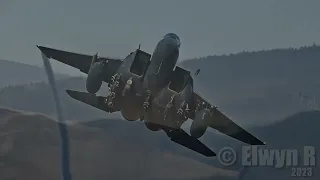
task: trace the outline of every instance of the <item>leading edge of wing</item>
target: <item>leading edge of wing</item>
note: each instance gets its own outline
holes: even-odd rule
[[[164,130],[169,138],[174,142],[179,144],[194,151],[199,153],[207,157],[211,157],[216,156],[216,154],[200,141],[196,138],[191,136],[181,129],[170,129],[164,128]]]
[[[93,55],[89,55],[77,53],[56,49],[51,48],[38,45],[37,46],[40,51],[44,54],[49,58],[54,59],[58,61],[68,65],[76,68],[85,73],[87,73],[88,72],[90,68]],[[113,64],[111,68],[115,68],[120,65],[122,61],[119,59],[103,57],[99,57],[99,60],[108,60],[108,61]]]
[[[235,123],[225,115],[216,108],[215,108],[212,113],[211,119],[207,122],[209,127],[213,128],[226,135],[243,142],[252,145],[265,145],[266,143],[260,140],[245,130]],[[200,101],[204,102],[206,107],[211,107],[212,105],[201,97],[200,95],[195,92],[194,93],[195,102]]]
[[[81,54],[71,52],[62,50],[55,49],[47,47],[37,45],[37,46],[42,53],[47,57],[51,59],[53,59],[68,65],[78,69],[83,72],[87,73],[90,67],[91,63],[92,56]]]

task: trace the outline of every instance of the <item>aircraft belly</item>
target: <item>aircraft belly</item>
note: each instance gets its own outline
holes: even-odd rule
[[[139,108],[139,102],[138,102],[136,97],[132,96],[133,97],[127,97],[126,102],[125,100],[122,104],[121,110],[120,110],[123,117],[127,120],[132,120],[130,121],[136,120],[140,118]]]
[[[166,106],[165,106],[154,101],[153,102],[152,106],[150,109],[148,113],[148,116],[147,121],[157,124],[174,128],[178,128],[180,127],[176,121],[177,120],[175,114],[176,114],[174,109],[173,108],[169,109],[166,110]]]

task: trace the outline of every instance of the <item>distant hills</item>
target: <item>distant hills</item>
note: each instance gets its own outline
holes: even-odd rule
[[[149,147],[145,144],[152,144],[151,147],[167,152],[169,152],[193,159],[209,165],[223,169],[227,169],[239,172],[240,171],[244,171],[241,165],[241,151],[242,147],[247,145],[222,134],[208,131],[205,136],[201,138],[201,141],[218,154],[221,149],[225,147],[232,147],[237,153],[238,159],[235,164],[229,167],[224,166],[215,158],[207,158],[170,141],[163,132],[152,132],[146,129],[142,123],[138,122],[129,122],[118,120],[101,119],[96,121],[81,123],[84,125],[104,130],[108,137],[112,137],[116,136],[120,142],[129,141],[130,146],[138,146]],[[265,126],[251,128],[247,130],[267,143],[267,146],[263,146],[260,148],[275,149],[297,149],[301,154],[303,151],[303,146],[313,146],[318,150],[320,147],[320,143],[316,137],[320,136],[319,128],[320,126],[320,111],[309,111],[297,113],[273,124]],[[275,180],[290,179],[291,175],[291,167],[283,168],[279,169],[267,167],[247,167],[243,175],[245,180],[254,180],[257,178],[264,180],[273,179]],[[319,175],[316,173],[320,170],[317,165],[314,169],[314,177],[307,177],[310,179],[318,179]],[[317,156],[317,164],[320,164],[320,160]]]
[[[187,157],[181,156],[167,149],[159,147],[159,141],[151,139],[153,135],[163,139],[163,135],[148,133],[142,124],[132,124],[125,122],[125,126],[114,129],[115,126],[106,127],[109,131],[105,131],[101,128],[87,126],[78,124],[69,126],[71,153],[71,166],[74,179],[120,179],[145,180],[149,179],[174,180],[182,179],[197,180],[213,177],[216,179],[231,179],[237,176],[237,172],[228,170],[219,169]],[[0,109],[0,174],[0,179],[61,179],[60,166],[60,142],[58,128],[57,124],[51,119],[45,116],[37,114],[29,115],[20,112],[3,109]],[[122,120],[110,119],[108,121],[115,125],[122,124]],[[134,126],[141,129],[142,131],[134,131]],[[147,134],[152,136],[144,136]]]
[[[45,72],[44,69],[39,67],[21,63],[6,60],[0,59],[0,88],[11,85],[23,84],[27,84],[31,82],[36,82],[47,81],[47,77]],[[65,78],[69,77],[69,76],[57,73],[56,76],[57,79]]]
[[[303,168],[303,146],[313,146],[316,150],[316,151],[320,148],[320,144],[318,138],[320,135],[319,129],[320,125],[320,111],[311,111],[309,112],[301,112],[287,118],[280,122],[264,127],[257,128],[251,131],[258,135],[268,143],[267,148],[272,149],[297,149],[299,153],[299,164],[297,167]],[[258,178],[262,180],[275,179],[284,179],[297,178],[291,176],[293,167],[286,167],[278,169],[274,168],[266,167],[251,167],[253,168],[248,168],[244,179],[254,179]],[[320,169],[319,167],[320,159],[317,151],[316,154],[316,165],[313,169],[313,173],[312,177],[304,177],[307,179],[319,179],[320,175]],[[263,174],[268,174],[265,176],[260,176]],[[296,179],[304,179],[299,177]]]
[[[202,58],[184,61],[179,65],[190,70],[194,73],[198,68],[201,70],[195,81],[196,90],[200,92],[212,102],[236,119],[242,124],[263,124],[266,122],[271,122],[277,119],[282,119],[291,114],[296,112],[315,109],[319,109],[320,101],[320,80],[319,82],[320,73],[319,69],[320,65],[320,46],[314,45],[295,49],[291,48],[252,52],[244,52],[233,54],[218,56],[210,56]]]
[[[42,113],[51,116],[55,116],[55,107],[53,101],[52,93],[49,85],[45,82],[37,82],[35,83],[30,83],[26,85],[20,85],[10,86],[0,89],[0,106],[27,111],[36,112]],[[107,113],[87,105],[77,101],[73,99],[66,93],[65,89],[74,89],[82,91],[85,91],[85,79],[81,77],[73,77],[75,78],[62,79],[57,81],[57,85],[59,93],[61,96],[63,108],[66,114],[66,117],[70,120],[85,121],[89,121],[93,119],[111,117],[120,117],[119,113],[109,114]],[[108,90],[106,84],[104,84],[99,93],[106,95],[108,94]]]
[[[69,126],[72,153],[71,154],[74,177],[80,178],[93,178],[98,179],[109,177],[120,179],[129,176],[133,179],[185,179],[196,180],[213,178],[218,179],[236,179],[241,168],[241,148],[244,144],[225,136],[218,135],[209,131],[201,140],[218,153],[222,147],[232,147],[237,151],[239,158],[235,166],[227,167],[220,164],[217,158],[207,158],[170,141],[163,132],[152,132],[146,129],[141,122],[129,122],[118,119],[102,119],[94,121]],[[57,124],[46,116],[34,114],[29,115],[0,108],[0,141],[2,145],[0,149],[0,157],[3,168],[0,174],[8,177],[13,176],[12,172],[31,172],[23,175],[35,179],[41,178],[47,174],[51,174],[53,178],[59,176],[59,147],[60,143]],[[319,136],[318,132],[320,112],[310,112],[299,113],[271,125],[249,129],[252,133],[268,143],[266,148],[302,149],[306,145],[320,148],[319,141],[315,138]],[[253,180],[257,178],[262,179],[290,179],[291,169],[287,168],[278,169],[263,167],[249,167],[244,174],[244,179]],[[318,167],[314,168],[314,176],[308,179],[318,179]],[[16,177],[21,173],[15,173]],[[316,162],[319,163],[319,157]]]

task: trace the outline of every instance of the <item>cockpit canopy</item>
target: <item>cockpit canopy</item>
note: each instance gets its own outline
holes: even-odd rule
[[[179,37],[174,33],[168,33],[162,38],[164,39],[168,39],[166,38],[171,39],[173,39],[177,44],[180,49],[180,43],[181,45]]]

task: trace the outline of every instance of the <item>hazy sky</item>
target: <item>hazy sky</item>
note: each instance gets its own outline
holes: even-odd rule
[[[210,55],[235,52],[246,50],[257,50],[284,47],[298,47],[302,45],[309,45],[314,42],[320,44],[320,26],[319,21],[320,13],[318,9],[320,5],[320,0],[189,0],[86,0],[0,0],[0,58],[33,64],[42,65],[41,57],[36,46],[38,44],[72,51],[92,54],[98,51],[100,55],[115,57],[124,57],[131,51],[135,50],[141,42],[142,49],[151,53],[158,40],[167,32],[175,32],[181,37],[181,48],[180,59],[185,59]],[[56,63],[54,65],[55,71],[75,73],[70,69]]]

